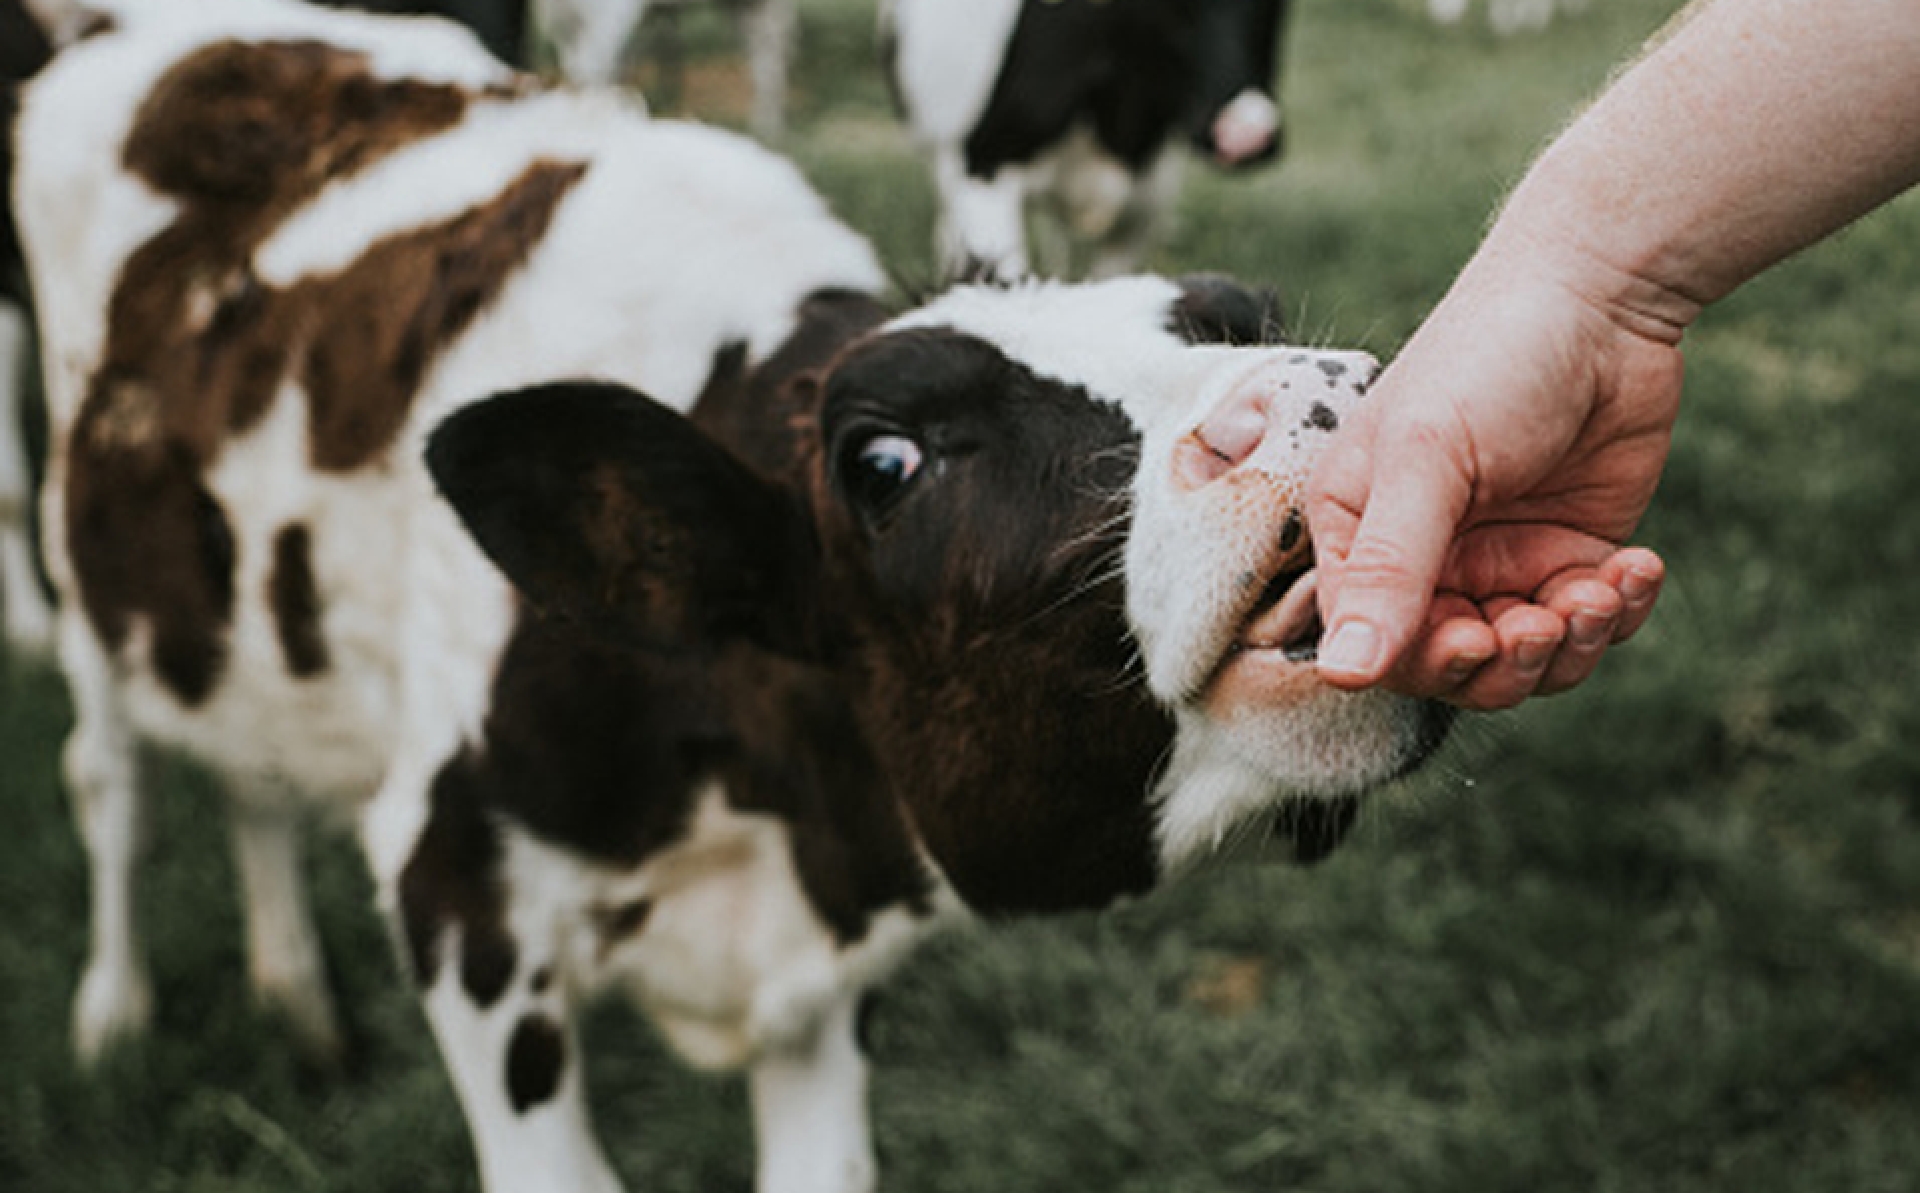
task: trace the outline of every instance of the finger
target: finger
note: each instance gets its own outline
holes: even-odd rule
[[[1643,626],[1650,615],[1662,590],[1666,573],[1664,561],[1655,553],[1644,548],[1624,548],[1600,566],[1600,575],[1620,592],[1624,605],[1614,636],[1616,642],[1628,641]]]
[[[1610,645],[1615,641],[1617,626],[1626,604],[1619,590],[1600,578],[1598,570],[1578,569],[1553,578],[1535,595],[1538,603],[1560,615],[1567,627],[1566,637],[1553,656],[1535,691],[1536,696],[1563,692],[1587,680]]]
[[[1322,587],[1322,611],[1329,630],[1318,657],[1319,675],[1332,686],[1353,690],[1377,684],[1391,669],[1423,627],[1437,577],[1467,503],[1471,477],[1455,458],[1452,443],[1436,428],[1417,428],[1379,439],[1363,508],[1345,554],[1330,553],[1319,565],[1334,581]]]
[[[1520,703],[1536,691],[1566,636],[1566,622],[1544,606],[1512,599],[1503,599],[1483,604],[1499,642],[1499,652],[1483,666],[1450,699],[1465,708],[1487,711],[1510,708]]]
[[[1615,640],[1617,627],[1625,609],[1625,598],[1616,586],[1604,579],[1599,569],[1574,569],[1556,576],[1548,581],[1534,595],[1533,602],[1550,610],[1567,622],[1567,644],[1583,650],[1603,648]]]
[[[1421,698],[1450,699],[1487,662],[1497,655],[1499,647],[1498,637],[1476,604],[1456,594],[1438,594],[1428,613],[1426,629],[1410,645],[1384,683],[1393,690]]]

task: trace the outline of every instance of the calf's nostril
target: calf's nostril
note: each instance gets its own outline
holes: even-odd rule
[[[1200,488],[1237,467],[1253,455],[1267,436],[1269,413],[1267,400],[1258,396],[1226,403],[1215,410],[1197,427],[1176,443],[1174,463],[1176,479],[1187,488]]]
[[[1195,431],[1195,435],[1230,467],[1236,466],[1252,455],[1264,440],[1268,429],[1267,402],[1257,399],[1230,402],[1213,412]]]
[[[1305,523],[1303,515],[1297,510],[1289,510],[1283,522],[1279,535],[1279,546],[1282,554],[1291,554],[1300,543],[1305,531]]]

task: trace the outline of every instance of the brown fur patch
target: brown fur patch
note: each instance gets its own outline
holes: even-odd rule
[[[177,219],[130,254],[111,299],[102,361],[72,431],[67,479],[69,545],[89,616],[109,646],[120,647],[137,615],[153,623],[156,669],[165,683],[189,705],[205,699],[218,679],[232,610],[232,547],[224,516],[202,479],[227,440],[257,425],[289,378],[308,391],[313,465],[338,472],[357,468],[386,449],[403,424],[418,386],[437,354],[492,300],[544,234],[560,201],[587,168],[581,163],[537,163],[498,196],[450,219],[380,240],[347,269],[275,290],[253,274],[252,255],[279,224],[326,185],[458,122],[473,97],[455,86],[375,78],[363,55],[315,42],[221,42],[192,53],[165,75],[137,114],[124,153],[126,167],[181,204]],[[282,621],[282,642],[295,675],[325,668],[324,643]],[[301,615],[297,575],[276,570],[275,614]]]
[[[544,1015],[528,1015],[519,1020],[509,1041],[506,1059],[506,1079],[509,1102],[516,1113],[522,1114],[552,1099],[560,1089],[566,1058],[565,1036],[559,1026]]]
[[[162,191],[196,207],[212,207],[253,224],[256,237],[328,183],[360,170],[406,144],[453,126],[466,111],[471,95],[455,85],[376,78],[363,54],[316,41],[243,42],[222,40],[186,56],[160,79],[137,115],[124,152],[124,165]]]
[[[463,989],[481,1009],[492,1006],[505,992],[519,964],[519,946],[506,925],[502,842],[487,805],[488,766],[469,749],[452,758],[435,778],[430,794],[428,821],[399,877],[397,892],[402,925],[416,981],[423,990],[435,984],[442,960],[457,960]],[[443,950],[458,945],[458,958],[442,958]]]
[[[586,163],[537,162],[495,199],[445,223],[382,241],[337,279],[314,279],[291,296],[296,303],[312,287],[312,342],[301,374],[310,399],[313,463],[323,470],[348,472],[389,446],[405,419],[412,397],[439,352],[481,313],[542,240],[562,199],[588,170]]]

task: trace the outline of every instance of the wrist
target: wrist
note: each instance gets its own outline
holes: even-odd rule
[[[1675,346],[1712,298],[1719,297],[1686,284],[1652,243],[1635,240],[1631,214],[1608,210],[1604,194],[1561,165],[1550,150],[1514,192],[1463,275],[1464,282],[1481,270],[1508,286],[1523,278],[1528,288],[1553,290],[1570,296],[1620,330],[1649,341]]]

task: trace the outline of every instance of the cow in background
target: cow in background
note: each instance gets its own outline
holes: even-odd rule
[[[940,257],[953,272],[1016,276],[1032,267],[1026,233],[1029,204],[1044,198],[1072,236],[1092,245],[1089,272],[1099,277],[1136,269],[1154,244],[1177,195],[1185,147],[1223,169],[1243,169],[1279,154],[1284,138],[1275,77],[1289,0],[891,0],[881,13],[888,69],[906,121],[930,157],[941,208]]]
[[[623,63],[630,44],[650,7],[672,21],[689,0],[582,0],[532,0],[536,24],[555,52],[561,73],[569,79],[590,84],[620,83]],[[798,0],[721,0],[735,17],[745,39],[752,96],[748,126],[761,140],[772,142],[783,137],[790,68],[798,22]]]

